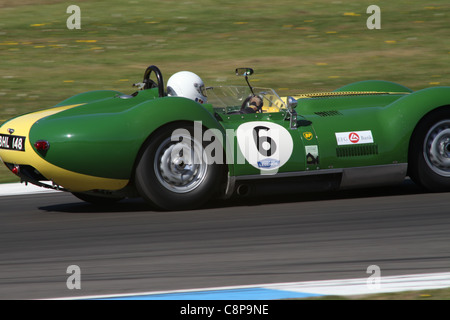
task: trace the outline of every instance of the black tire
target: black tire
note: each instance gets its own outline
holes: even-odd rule
[[[423,118],[416,128],[411,139],[409,165],[409,174],[412,180],[419,185],[429,191],[436,192],[441,192],[450,191],[450,109],[440,109],[430,114]]]
[[[74,191],[73,195],[79,199],[92,204],[97,205],[104,205],[104,206],[113,204],[123,199],[122,197],[116,198],[118,197],[99,196],[90,194],[80,193],[75,193]]]
[[[205,144],[195,138],[193,125],[183,124],[176,124],[162,128],[152,136],[143,148],[143,152],[136,166],[135,177],[136,188],[142,197],[151,204],[162,210],[185,210],[199,207],[212,198],[218,191],[222,178],[222,164],[211,163],[210,158],[204,150]],[[198,161],[192,161],[193,157],[184,156],[187,150],[192,151],[202,158]],[[178,129],[185,133],[178,136],[171,136]],[[172,141],[172,137],[176,137],[177,141]]]

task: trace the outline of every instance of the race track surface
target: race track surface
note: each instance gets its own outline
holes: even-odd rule
[[[61,193],[0,197],[0,299],[40,299],[105,294],[124,293],[315,280],[323,280],[367,277],[367,266],[378,265],[381,269],[381,276],[441,272],[448,272],[450,264],[450,196],[445,193],[422,193],[413,183],[405,182],[403,186],[340,192],[236,199],[228,202],[216,201],[199,210],[179,212],[165,212],[151,211],[141,200],[128,200],[108,208],[101,208],[82,202],[69,194]],[[69,276],[66,269],[71,265],[78,265],[81,271],[81,290],[69,290],[65,284]]]

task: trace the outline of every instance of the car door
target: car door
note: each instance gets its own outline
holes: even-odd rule
[[[221,124],[226,128],[228,160],[232,162],[234,175],[238,176],[245,175],[272,175],[280,173],[299,172],[309,170],[317,170],[320,165],[320,158],[318,142],[312,123],[299,116],[297,127],[291,127],[291,123],[284,110],[279,112],[232,115],[225,116]]]

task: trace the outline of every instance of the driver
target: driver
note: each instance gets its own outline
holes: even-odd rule
[[[207,103],[207,98],[205,86],[202,80],[199,76],[194,73],[187,71],[181,71],[172,75],[169,79],[167,83],[167,92],[168,96],[175,96],[188,98],[197,102],[201,104]]]
[[[246,114],[253,113],[260,113],[263,106],[263,102],[262,98],[256,95],[253,95],[246,99],[246,100],[243,105],[243,108],[241,108],[240,113]]]

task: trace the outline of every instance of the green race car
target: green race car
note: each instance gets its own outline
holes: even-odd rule
[[[146,69],[143,82],[135,85],[140,89],[130,95],[108,90],[92,91],[76,95],[46,110],[31,113],[6,121],[0,128],[0,156],[5,165],[22,180],[39,186],[67,191],[86,201],[100,204],[113,202],[129,197],[142,197],[157,208],[168,210],[179,210],[198,207],[214,197],[229,198],[233,195],[257,194],[267,192],[300,192],[385,185],[400,183],[408,176],[418,184],[431,191],[446,191],[450,189],[450,87],[436,87],[414,91],[395,83],[384,81],[363,81],[350,84],[331,92],[280,97],[273,89],[252,87],[247,79],[254,71],[249,68],[236,68],[236,74],[244,77],[247,83],[242,86],[221,86],[205,88],[199,83],[191,83],[199,98],[185,97],[175,85],[165,86],[161,71],[154,65]]]

